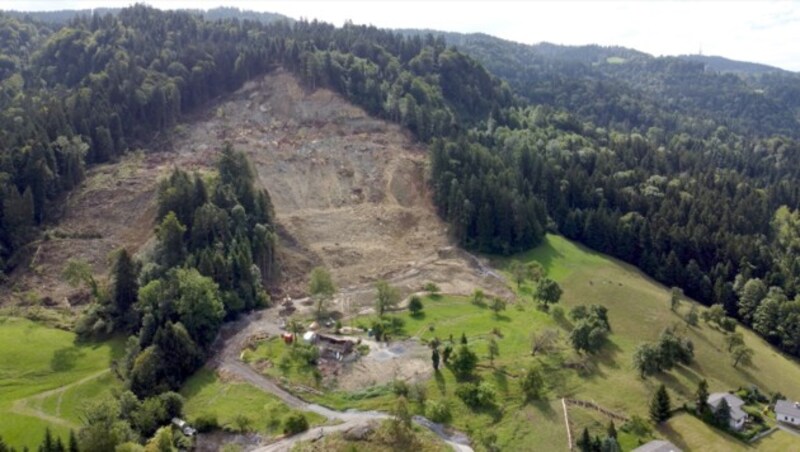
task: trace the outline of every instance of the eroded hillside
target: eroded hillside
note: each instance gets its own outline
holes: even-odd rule
[[[425,179],[426,151],[398,126],[375,119],[327,89],[306,90],[289,74],[280,70],[250,83],[209,110],[205,116],[178,127],[163,149],[151,149],[128,156],[120,163],[93,168],[84,184],[69,197],[63,221],[46,235],[50,238],[31,246],[30,265],[20,265],[9,286],[18,302],[30,301],[33,291],[57,304],[79,301],[79,292],[65,284],[60,275],[67,258],[81,258],[91,263],[98,274],[107,272],[108,254],[120,245],[141,253],[152,241],[155,193],[158,179],[174,166],[189,170],[209,168],[226,140],[250,155],[262,184],[270,191],[281,230],[281,252],[282,278],[275,290],[302,297],[307,274],[314,265],[326,265],[343,291],[341,299],[369,303],[371,283],[380,278],[388,279],[407,293],[420,288],[425,282],[434,281],[446,292],[467,293],[480,285],[491,292],[504,293],[505,287],[473,257],[451,246],[446,225],[435,215]]]

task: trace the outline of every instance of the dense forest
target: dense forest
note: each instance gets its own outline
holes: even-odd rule
[[[706,137],[722,126],[744,135],[765,137],[777,134],[798,138],[800,103],[797,93],[800,88],[800,75],[768,66],[697,55],[676,57],[655,57],[632,49],[591,45],[574,47],[549,44],[524,45],[481,34],[442,33],[446,42],[480,61],[488,70],[508,81],[513,88],[529,102],[566,109],[592,125],[628,132],[645,133],[649,127],[657,127],[670,132],[684,132]],[[426,33],[418,30],[403,30],[405,34],[412,36]]]
[[[165,12],[139,5],[112,14],[76,17],[63,24],[0,16],[0,153],[1,254],[7,271],[43,225],[58,215],[57,202],[82,179],[85,166],[115,159],[126,150],[168,131],[186,114],[239,87],[245,81],[281,65],[295,73],[309,89],[324,86],[334,90],[372,114],[401,124],[430,147],[430,173],[436,206],[461,245],[485,252],[509,254],[535,246],[549,229],[634,264],[663,283],[684,288],[687,294],[707,304],[718,304],[785,351],[800,357],[800,212],[800,149],[797,142],[797,76],[775,72],[744,76],[707,70],[703,63],[676,58],[655,58],[623,49],[581,49],[565,53],[556,48],[535,52],[496,40],[481,50],[467,42],[449,47],[446,37],[401,33],[348,24],[341,28],[318,22],[270,22],[229,18],[210,22],[188,12]],[[162,280],[152,294],[172,294],[179,299],[185,278],[211,278],[228,297],[220,295],[227,313],[254,306],[257,293],[233,284],[249,263],[262,259],[257,233],[269,233],[268,198],[253,203],[246,189],[234,185],[226,196],[209,193],[210,204],[173,202],[164,193],[191,191],[200,179],[176,172],[163,194],[161,231],[170,231],[184,240],[181,257],[162,257],[161,270],[142,270],[143,288]],[[245,256],[237,271],[227,266],[238,258],[220,256],[201,245],[216,225],[243,231],[224,240],[226,252]],[[199,274],[163,271],[184,261]],[[165,328],[181,316],[171,315],[151,320]],[[143,341],[140,353],[147,357],[153,342]],[[203,348],[209,338],[192,337]],[[139,304],[152,292],[138,293]]]

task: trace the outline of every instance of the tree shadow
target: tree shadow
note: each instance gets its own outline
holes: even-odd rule
[[[609,339],[607,339],[600,352],[595,355],[597,361],[607,367],[615,369],[619,368],[619,364],[617,362],[617,357],[622,350],[616,343]]]
[[[663,384],[674,392],[683,396],[683,397],[692,399],[695,388],[690,388],[676,377],[668,372],[661,372],[654,375],[656,380]]]
[[[508,392],[508,380],[506,375],[502,369],[496,368],[493,372],[493,376],[496,384],[500,391],[501,391],[505,394],[509,393]]]
[[[216,379],[214,371],[204,368],[202,368],[190,377],[192,384],[184,384],[181,390],[182,395],[187,399],[189,399],[202,392],[204,388],[214,384]]]
[[[413,319],[418,320],[423,320],[426,318],[426,314],[424,311],[420,311],[416,313],[410,313],[410,315]]]
[[[446,395],[446,382],[444,377],[441,371],[437,369],[434,373],[434,377],[436,382],[436,385],[438,389],[442,395]]]
[[[558,415],[558,414],[552,407],[548,400],[540,399],[535,399],[528,402],[540,412],[541,412],[543,416],[549,419],[552,419]]]
[[[56,350],[53,354],[50,364],[51,369],[56,372],[60,372],[70,370],[74,368],[78,359],[86,354],[79,348],[75,346],[71,347],[67,347]]]
[[[508,316],[501,314],[496,314],[495,313],[494,318],[497,321],[506,322],[510,322],[511,320],[512,319]]]

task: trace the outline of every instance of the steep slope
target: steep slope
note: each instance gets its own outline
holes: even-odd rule
[[[293,294],[303,293],[308,272],[313,265],[329,267],[339,287],[355,289],[378,278],[386,278],[403,287],[406,292],[419,289],[428,280],[436,281],[444,290],[465,293],[480,285],[501,294],[504,289],[482,271],[473,258],[451,247],[446,225],[435,215],[425,177],[426,152],[399,126],[371,118],[361,109],[353,106],[329,90],[304,90],[289,73],[279,71],[269,76],[249,83],[216,110],[217,120],[194,125],[188,133],[201,149],[218,146],[226,139],[250,155],[261,181],[271,194],[278,219],[284,230],[283,287]],[[350,289],[349,294],[358,295],[359,291]]]
[[[264,186],[270,191],[282,231],[281,248],[282,281],[273,289],[300,297],[304,293],[307,274],[314,265],[326,265],[349,298],[369,302],[371,282],[383,277],[402,287],[404,294],[419,289],[426,281],[435,281],[448,292],[467,293],[480,286],[500,295],[507,289],[473,257],[451,246],[446,226],[434,212],[425,178],[426,151],[398,126],[374,119],[329,90],[304,90],[290,74],[280,71],[251,82],[195,120],[177,127],[165,143],[123,158],[119,163],[94,168],[80,188],[68,197],[62,221],[45,234],[48,239],[30,245],[28,265],[20,265],[5,289],[6,297],[22,304],[46,297],[48,304],[71,305],[86,298],[81,291],[68,287],[60,276],[69,257],[89,261],[97,275],[106,274],[108,253],[121,246],[143,253],[153,232],[157,181],[173,167],[203,171],[212,166],[225,141],[248,153]]]

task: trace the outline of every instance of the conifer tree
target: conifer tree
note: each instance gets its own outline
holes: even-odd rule
[[[671,405],[670,398],[665,386],[662,384],[653,396],[650,403],[649,410],[650,418],[657,424],[666,421],[670,416]]]

